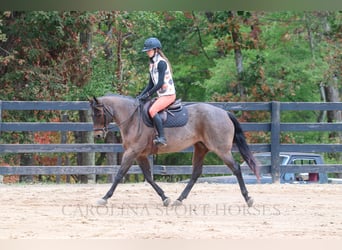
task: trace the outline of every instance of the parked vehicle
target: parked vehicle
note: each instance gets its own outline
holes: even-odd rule
[[[280,164],[284,168],[286,168],[286,165],[311,165],[324,164],[324,158],[319,154],[312,153],[290,152],[283,153],[283,151],[280,155]],[[296,183],[305,182],[303,183],[311,182],[326,183],[328,182],[328,178],[326,173],[314,173],[316,172],[308,173],[286,173],[286,172],[280,175],[280,183]],[[258,153],[254,154],[255,158],[256,158],[260,165],[271,165],[271,152],[265,152],[263,153]],[[245,161],[242,165],[246,165]]]
[[[290,152],[281,152],[280,155],[280,163],[284,169],[288,165],[292,164],[297,165],[306,165],[310,164],[315,165],[320,164],[324,164],[324,158],[319,154],[312,153]],[[286,173],[286,172],[280,175],[280,183],[329,183],[328,177],[326,173],[314,173],[316,172],[308,173]],[[238,183],[234,175],[228,176],[203,177],[198,179],[198,182],[217,183]],[[262,153],[255,153],[254,155],[259,163],[259,165],[267,166],[271,165],[271,152],[264,152]],[[256,184],[257,182],[255,175],[250,174],[243,174],[244,179],[246,184]],[[262,174],[260,180],[260,184],[272,183],[272,178],[270,174]],[[246,164],[244,161],[240,166],[245,166]]]

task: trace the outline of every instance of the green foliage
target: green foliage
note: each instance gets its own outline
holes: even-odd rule
[[[1,54],[2,71],[1,80],[4,89],[11,90],[0,95],[9,99],[68,99],[83,99],[90,94],[101,95],[105,93],[121,91],[129,95],[136,95],[146,84],[148,76],[146,55],[140,51],[146,37],[155,36],[162,41],[164,51],[172,63],[178,96],[185,100],[206,101],[224,94],[229,98],[245,100],[315,101],[320,100],[319,85],[331,67],[329,61],[337,48],[332,51],[333,38],[329,41],[318,40],[322,28],[314,18],[323,14],[312,12],[268,12],[263,13],[243,11],[190,12],[176,11],[155,12],[151,11],[116,11],[80,12],[35,11],[31,12],[4,12],[0,19],[1,48],[10,50],[10,55]],[[240,83],[237,78],[234,54],[234,45],[242,49],[244,69],[242,83],[246,92],[246,97],[239,96],[235,88]],[[331,25],[331,32],[337,35],[341,28],[341,13],[330,13],[327,18]],[[79,41],[79,33],[89,31],[92,35],[91,53],[81,48]],[[316,42],[314,50],[310,48],[306,27],[308,21]],[[105,43],[113,53],[112,59],[104,51]],[[233,31],[238,35],[238,40],[232,41]],[[118,72],[119,57],[122,65]],[[222,45],[225,49],[222,55]]]
[[[56,12],[35,11],[31,12],[16,12],[4,14],[3,18],[4,26],[3,31],[8,39],[0,45],[5,46],[10,53],[1,60],[0,79],[2,86],[0,93],[1,99],[10,100],[60,100],[64,98],[66,93],[73,93],[72,84],[81,87],[86,82],[89,74],[89,69],[86,63],[89,61],[88,56],[83,50],[77,38],[79,32],[83,31],[90,23],[88,14],[73,12]]]
[[[168,57],[172,65],[177,92],[178,97],[190,101],[204,101],[203,90],[204,92],[203,80],[210,77],[208,69],[213,65],[213,54],[214,50],[207,47],[212,37],[206,33],[206,20],[203,15],[203,13],[185,12],[165,12],[163,15],[164,25],[162,25],[160,30],[155,34],[162,42],[163,46],[163,50]]]
[[[303,24],[303,13],[287,13],[274,13],[266,14],[260,18],[260,22],[262,22],[260,39],[262,39],[265,46],[258,50],[244,50],[243,52],[245,69],[243,83],[246,88],[247,94],[247,100],[260,101],[276,100],[283,101],[320,101],[319,85],[324,79],[324,72],[328,69],[329,65],[324,61],[324,58],[317,58],[313,60],[312,54],[305,30],[301,28]],[[206,84],[209,96],[216,92],[231,91],[235,88],[237,79],[234,73],[234,57],[232,51],[227,57],[217,60],[215,67],[211,68],[211,78],[206,80]],[[223,87],[220,91],[220,82]],[[252,91],[255,87],[259,88],[254,91]],[[274,19],[280,20],[276,23]],[[285,22],[282,18],[286,18]],[[234,96],[233,92],[230,96]]]
[[[113,86],[112,84],[114,80],[114,76],[113,67],[112,63],[107,61],[103,57],[99,56],[98,57],[92,60],[92,76],[90,81],[87,85],[86,84],[82,90],[82,94],[84,97],[88,96],[92,97],[93,96],[101,96],[105,94],[110,92],[114,92]]]
[[[89,59],[89,52],[84,50],[78,39],[78,34],[87,29],[91,22],[90,14],[77,12],[60,12],[30,11],[26,12],[16,11],[11,12],[7,11],[0,14],[1,25],[0,56],[0,100],[20,100],[33,101],[42,100],[46,101],[53,100],[78,100],[78,90],[85,84],[90,73],[88,65]],[[48,121],[52,118],[59,117],[60,112],[23,111],[8,111],[2,113],[2,121],[6,122],[19,121],[27,122]],[[5,132],[1,133],[1,143],[34,143],[34,134],[30,132]],[[20,161],[23,157],[19,154],[14,155],[6,154],[2,158],[14,165],[20,165]]]

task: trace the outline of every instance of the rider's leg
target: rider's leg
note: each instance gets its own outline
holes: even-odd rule
[[[156,144],[166,145],[166,139],[164,133],[164,129],[161,118],[160,117],[158,113],[160,111],[166,108],[175,101],[176,97],[176,95],[171,95],[167,96],[162,96],[158,98],[157,99],[152,105],[149,110],[149,113],[153,120],[153,121],[158,133],[158,135],[154,141],[155,145]]]
[[[161,119],[159,114],[158,113],[153,117],[153,121],[156,128],[158,132],[158,136],[153,140],[154,144],[158,145],[158,144],[162,145],[166,145],[166,139],[164,133],[164,128],[162,123],[162,119]]]

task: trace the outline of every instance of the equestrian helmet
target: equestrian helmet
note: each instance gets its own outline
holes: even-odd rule
[[[144,46],[142,52],[145,52],[150,50],[153,49],[157,48],[160,49],[162,48],[161,42],[156,38],[155,37],[151,37],[151,38],[146,39],[144,43]]]

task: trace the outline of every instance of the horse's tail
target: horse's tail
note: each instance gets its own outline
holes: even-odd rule
[[[259,172],[259,167],[255,158],[250,150],[240,123],[237,119],[232,113],[228,112],[229,117],[233,123],[235,128],[234,138],[233,142],[235,143],[238,148],[239,151],[243,158],[259,180],[260,177]]]

